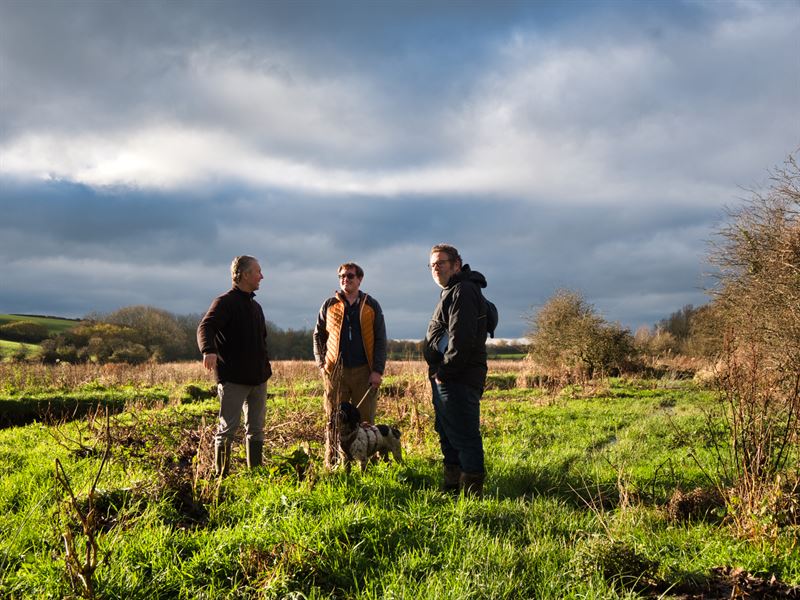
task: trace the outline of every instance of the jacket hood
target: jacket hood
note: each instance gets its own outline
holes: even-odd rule
[[[448,288],[458,283],[465,281],[469,281],[481,288],[487,288],[487,281],[483,274],[477,271],[473,271],[468,264],[464,264],[459,272],[452,276],[448,284]]]

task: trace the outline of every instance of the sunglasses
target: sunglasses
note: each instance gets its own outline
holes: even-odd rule
[[[339,274],[339,279],[344,279],[351,280],[357,277],[356,276],[355,274],[351,272],[346,272],[348,273],[343,273]]]
[[[428,268],[432,269],[436,267],[440,268],[444,267],[447,263],[453,262],[452,259],[448,259],[444,260],[440,260],[430,264],[428,264]]]

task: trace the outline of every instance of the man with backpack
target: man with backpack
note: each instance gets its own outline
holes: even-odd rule
[[[444,478],[443,491],[458,493],[460,489],[465,495],[481,496],[485,477],[484,454],[480,429],[480,401],[486,381],[487,367],[486,338],[489,331],[493,332],[497,322],[496,308],[483,297],[481,290],[487,286],[485,276],[464,264],[456,248],[447,244],[437,244],[431,249],[429,266],[434,280],[443,290],[428,327],[423,353],[429,368],[435,414],[435,428],[439,436],[443,456]]]

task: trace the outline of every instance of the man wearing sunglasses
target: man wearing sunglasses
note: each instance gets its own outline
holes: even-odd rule
[[[325,440],[325,464],[329,469],[336,465],[338,454],[336,438],[336,424],[331,420],[338,405],[347,400],[358,407],[363,419],[374,425],[377,405],[377,394],[385,367],[387,347],[385,325],[382,309],[376,300],[359,289],[364,276],[363,268],[354,263],[344,263],[338,268],[339,290],[322,304],[313,335],[314,352],[316,361],[325,381],[325,409],[327,420]]]

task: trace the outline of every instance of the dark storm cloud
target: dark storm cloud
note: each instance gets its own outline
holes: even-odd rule
[[[431,245],[444,240],[457,245],[468,263],[485,274],[489,282],[487,293],[501,309],[500,336],[516,337],[522,334],[525,316],[560,287],[579,289],[590,298],[607,296],[607,304],[597,307],[608,317],[630,325],[649,324],[685,303],[700,303],[702,239],[718,214],[702,207],[691,211],[615,211],[531,204],[520,200],[493,201],[417,198],[388,203],[359,198],[337,198],[323,204],[317,199],[236,187],[197,197],[129,191],[103,192],[69,184],[44,183],[37,186],[6,183],[0,188],[0,208],[7,217],[0,226],[0,279],[15,282],[0,292],[0,309],[46,312],[78,317],[94,310],[109,311],[128,304],[150,304],[181,313],[204,311],[210,298],[228,285],[228,263],[235,254],[252,253],[262,260],[266,277],[262,292],[270,318],[282,327],[311,327],[320,302],[336,288],[335,269],[342,261],[357,260],[367,271],[364,288],[381,300],[393,337],[419,337],[438,293],[425,266]],[[663,296],[653,309],[631,320],[630,298],[641,295],[643,289]]]

